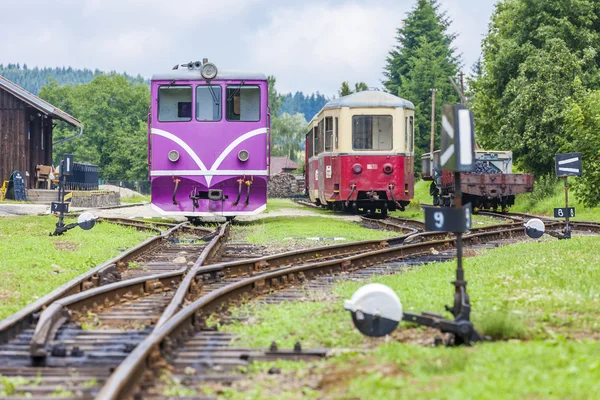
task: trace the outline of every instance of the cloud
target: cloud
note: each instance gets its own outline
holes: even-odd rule
[[[279,90],[286,92],[301,88],[308,92],[317,91],[330,95],[335,94],[343,80],[347,80],[351,82],[364,81],[370,86],[379,87],[386,56],[395,42],[395,32],[408,7],[391,7],[381,2],[377,4],[362,2],[340,3],[316,3],[300,8],[281,8],[270,11],[268,22],[246,40],[247,46],[252,49],[251,56],[257,68],[277,77]]]

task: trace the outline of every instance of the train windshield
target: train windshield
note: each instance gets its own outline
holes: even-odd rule
[[[258,86],[246,85],[239,85],[227,86],[226,93],[226,116],[228,121],[238,121],[255,122],[260,120],[260,89]]]
[[[192,117],[192,90],[191,86],[170,86],[160,86],[158,94],[158,120],[161,122],[169,122],[190,121]]]
[[[217,85],[197,86],[196,91],[196,119],[199,121],[217,121],[221,120],[222,88]]]
[[[352,137],[354,150],[392,150],[392,138],[393,134],[392,123],[392,116],[374,116],[362,115],[360,116],[353,116],[352,123],[353,121]]]

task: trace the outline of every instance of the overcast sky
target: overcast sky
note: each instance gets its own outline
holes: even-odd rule
[[[380,87],[386,55],[395,43],[395,33],[408,11],[414,7],[416,0],[304,0],[300,1],[266,0],[0,0],[0,63],[25,63],[29,66],[68,66],[140,74],[148,79],[154,73],[169,70],[173,65],[207,57],[219,67],[259,71],[276,76],[278,91],[285,92],[300,90],[306,93],[318,91],[328,96],[335,95],[342,81],[365,81],[369,86]],[[496,0],[441,0],[442,9],[446,10],[453,21],[451,31],[460,34],[454,44],[463,56],[464,71],[468,72],[480,53],[480,42],[485,33]]]

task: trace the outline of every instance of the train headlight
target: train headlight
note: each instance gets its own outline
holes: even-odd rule
[[[246,150],[240,150],[238,153],[238,159],[243,162],[247,161],[249,158],[249,152]]]
[[[384,173],[389,174],[391,174],[393,172],[393,168],[392,164],[388,163],[386,163],[385,165],[384,163],[383,169]]]
[[[206,63],[202,66],[201,73],[202,77],[206,79],[212,79],[216,77],[218,70],[217,72],[217,67],[212,63]]]
[[[360,174],[362,171],[362,166],[359,164],[354,164],[352,168],[354,173],[356,174]]]
[[[168,154],[168,158],[171,162],[175,162],[178,161],[180,156],[178,151],[174,150],[171,150]]]

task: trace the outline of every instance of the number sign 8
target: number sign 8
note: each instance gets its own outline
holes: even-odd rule
[[[558,209],[558,213],[559,217],[563,217],[564,216],[563,211],[562,209]]]

